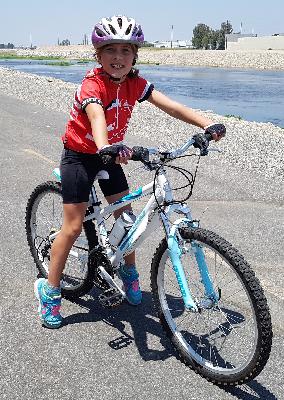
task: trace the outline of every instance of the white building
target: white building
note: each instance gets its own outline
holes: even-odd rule
[[[176,40],[174,41],[158,41],[152,42],[155,48],[188,48],[191,46],[191,42],[190,41],[182,40]]]
[[[259,36],[251,34],[251,35],[234,34],[230,34],[225,36],[226,46],[225,45],[226,50],[233,51],[270,50],[284,50],[284,34],[278,34],[271,36]]]

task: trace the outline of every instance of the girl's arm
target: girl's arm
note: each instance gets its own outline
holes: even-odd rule
[[[104,111],[101,105],[95,103],[91,103],[89,104],[88,104],[85,110],[91,125],[92,129],[92,134],[94,138],[95,143],[98,149],[101,149],[104,145],[109,145],[108,138],[107,126]]]
[[[214,123],[213,121],[200,115],[200,114],[185,106],[177,102],[172,100],[160,92],[154,89],[148,99],[149,102],[165,112],[173,117],[183,121],[194,125],[204,129],[206,127]]]
[[[111,146],[108,141],[108,134],[106,121],[104,111],[101,105],[94,103],[90,103],[85,109],[92,128],[92,134],[96,145],[98,150],[102,150],[104,147]],[[121,150],[116,158],[116,163],[118,164],[120,163],[127,164],[132,155],[132,151],[126,146]]]

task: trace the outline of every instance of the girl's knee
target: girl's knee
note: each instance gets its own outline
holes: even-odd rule
[[[71,239],[72,239],[76,240],[80,235],[82,231],[82,225],[72,224],[67,225],[69,226],[63,227],[62,228],[62,233],[67,236]]]

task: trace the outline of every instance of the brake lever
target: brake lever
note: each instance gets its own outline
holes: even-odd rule
[[[209,152],[213,152],[224,153],[224,150],[218,148],[212,147],[211,149],[211,147],[207,149]]]

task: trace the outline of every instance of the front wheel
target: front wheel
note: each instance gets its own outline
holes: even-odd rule
[[[27,240],[36,265],[39,272],[39,276],[47,278],[50,259],[50,254],[52,243],[50,236],[61,229],[63,218],[63,213],[61,187],[60,182],[48,181],[36,187],[29,199],[26,209],[26,228]],[[67,298],[72,298],[81,296],[89,292],[93,285],[93,275],[88,263],[89,249],[94,241],[95,231],[94,225],[90,222],[83,230],[81,235],[76,241],[70,251],[61,280],[61,287],[62,295]]]
[[[187,228],[179,231],[183,248],[181,260],[192,296],[198,307],[198,312],[194,312],[185,308],[177,280],[169,257],[167,243],[165,238],[157,249],[152,261],[151,272],[151,283],[154,301],[161,324],[175,347],[178,351],[182,361],[208,380],[220,386],[235,385],[244,383],[251,380],[261,372],[269,358],[272,342],[272,332],[271,319],[267,302],[259,282],[250,266],[232,245],[213,232],[199,228]],[[219,299],[216,303],[208,301],[200,276],[192,245],[193,243],[202,247],[212,283]]]

